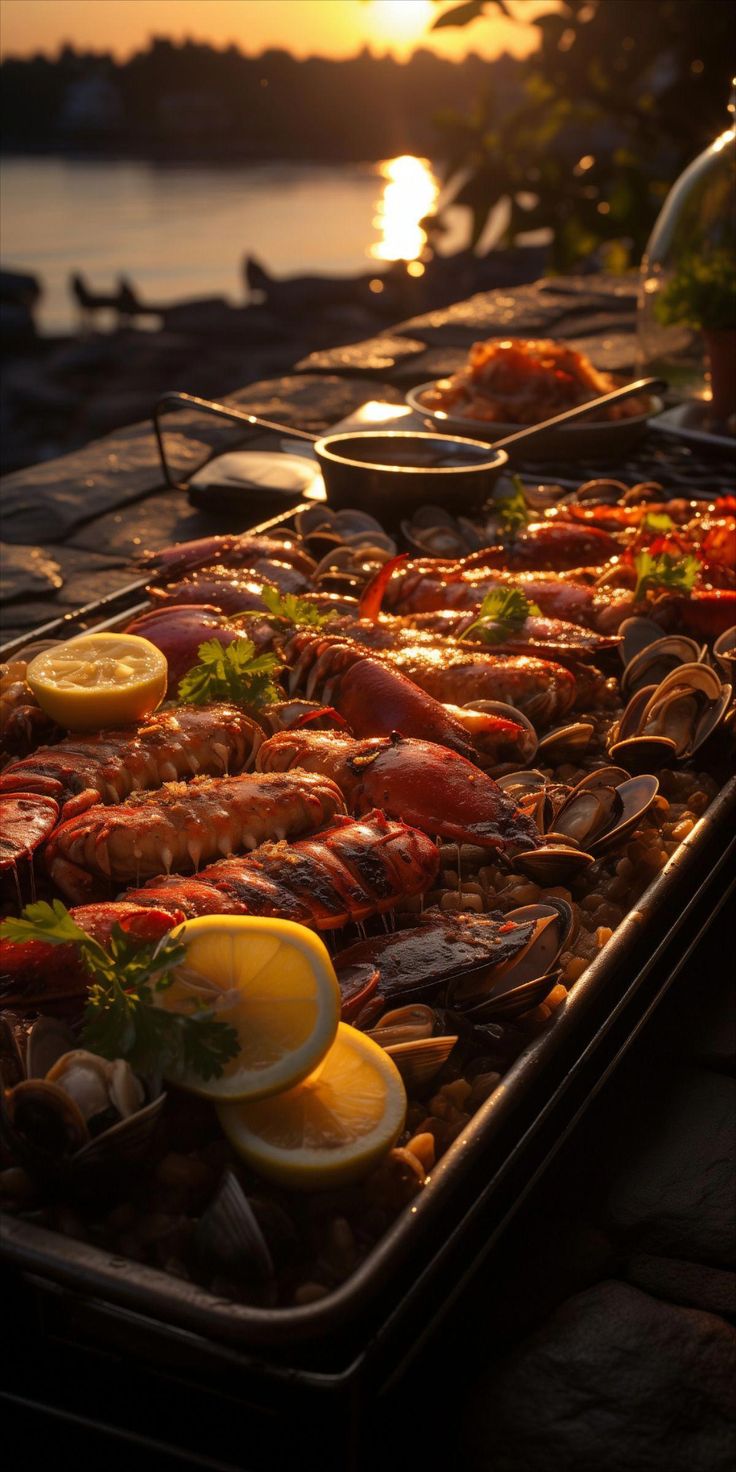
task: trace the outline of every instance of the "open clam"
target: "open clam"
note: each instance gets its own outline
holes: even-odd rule
[[[4,1087],[0,1101],[0,1130],[9,1149],[32,1172],[49,1178],[81,1182],[89,1176],[121,1178],[124,1167],[135,1165],[144,1157],[156,1132],[165,1097],[158,1085],[139,1078],[124,1059],[109,1060],[69,1044],[71,1036],[65,1027],[53,1019],[40,1018],[25,1032],[5,1014],[1,1031]],[[14,1036],[17,1071],[14,1079],[9,1036]]]
[[[645,767],[686,760],[694,754],[714,732],[725,716],[731,701],[732,689],[711,666],[701,662],[679,664],[657,685],[644,686],[633,695],[610,737],[608,751],[612,758],[623,763],[629,771],[640,772]]]
[[[473,968],[447,985],[446,1002],[474,1024],[515,1019],[542,1002],[559,980],[558,960],[575,929],[572,908],[564,901],[555,898],[547,903],[525,906],[507,913],[505,921],[528,928],[526,941],[514,957],[491,968]]]
[[[516,854],[511,861],[512,867],[540,884],[567,883],[593,864],[598,857],[628,837],[654,801],[659,785],[655,776],[646,773],[631,778],[623,768],[603,767],[587,775],[572,790],[557,784],[546,784],[540,772],[516,773],[500,779],[500,784],[535,821],[546,841],[542,847]]]
[[[464,518],[456,518],[440,507],[428,505],[419,509],[410,520],[404,520],[401,524],[402,535],[409,550],[415,554],[451,558],[459,558],[486,545],[488,538]]]
[[[426,1005],[416,1004],[386,1011],[368,1035],[390,1055],[409,1088],[419,1089],[431,1082],[449,1057],[459,1039],[457,1034],[436,1035],[439,1019],[434,1009]]]

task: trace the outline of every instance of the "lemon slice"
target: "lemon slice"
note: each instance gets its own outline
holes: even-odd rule
[[[349,1183],[365,1175],[392,1146],[403,1128],[406,1111],[406,1094],[400,1074],[389,1055],[369,1037],[344,1023],[340,1023],[334,1044],[317,1068],[296,1087],[258,1102],[220,1105],[218,1111],[220,1122],[232,1146],[245,1161],[265,1177],[292,1188],[310,1190]]]
[[[225,1066],[221,1076],[205,1081],[193,1073],[177,1076],[175,1082],[213,1100],[252,1100],[291,1087],[312,1071],[328,1051],[336,1035],[341,999],[337,980],[326,948],[314,933],[292,922],[260,917],[203,916],[185,923],[171,934],[187,945],[187,960],[175,973],[174,985],[156,995],[159,1006],[191,1015],[203,1005],[238,1031],[241,1052]]]
[[[168,679],[167,660],[163,653],[147,639],[128,634],[97,633],[79,636],[49,648],[37,655],[28,666],[26,678],[41,708],[60,725],[70,730],[86,730],[124,725],[143,719],[156,709],[165,696]]]

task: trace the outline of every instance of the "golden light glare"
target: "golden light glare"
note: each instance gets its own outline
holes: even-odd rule
[[[374,224],[381,232],[382,238],[370,248],[373,258],[391,261],[401,260],[414,261],[420,256],[428,238],[420,221],[435,210],[438,196],[438,186],[428,161],[408,154],[383,162],[381,172],[386,182]]]
[[[436,13],[430,0],[373,0],[371,8],[373,20],[387,42],[406,42],[418,40],[422,33],[428,29]]]

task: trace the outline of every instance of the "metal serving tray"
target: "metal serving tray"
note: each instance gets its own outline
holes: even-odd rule
[[[322,1301],[304,1307],[264,1309],[223,1301],[200,1287],[7,1215],[0,1216],[0,1257],[20,1272],[54,1314],[95,1342],[157,1356],[162,1364],[217,1366],[217,1375],[236,1372],[241,1394],[246,1382],[263,1404],[297,1386],[317,1392],[346,1387],[407,1360],[492,1246],[728,898],[736,840],[736,781],[733,777],[623,922],[610,942],[575,986],[550,1027],[530,1043],[437,1166],[422,1194],[394,1223],[352,1277]],[[112,595],[12,641],[0,653],[6,659],[33,638],[59,636],[91,627],[111,629],[145,606],[143,578]],[[298,507],[252,528],[256,533],[289,525]]]

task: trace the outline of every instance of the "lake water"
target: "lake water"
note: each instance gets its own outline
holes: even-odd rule
[[[76,327],[76,311],[67,287],[71,272],[82,272],[96,292],[112,291],[120,273],[128,277],[144,299],[167,302],[186,297],[221,295],[236,303],[245,299],[241,268],[244,256],[251,253],[276,274],[361,272],[394,258],[414,259],[420,254],[424,238],[418,221],[435,208],[439,193],[438,177],[429,161],[407,156],[374,164],[325,166],[282,164],[223,166],[181,166],[137,161],[7,157],[2,164],[2,265],[38,274],[45,290],[38,311],[39,326],[46,332],[64,332]],[[442,249],[454,250],[463,243],[463,218],[458,210]]]

